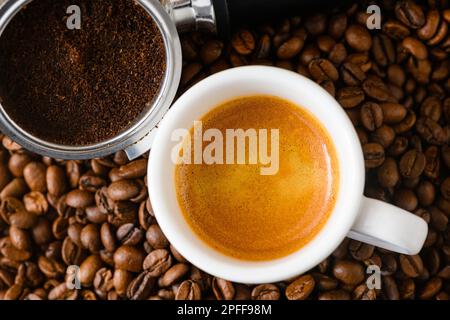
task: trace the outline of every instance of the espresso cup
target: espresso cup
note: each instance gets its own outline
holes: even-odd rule
[[[423,246],[427,233],[427,225],[424,220],[409,212],[381,201],[368,198],[363,195],[365,176],[363,153],[358,137],[351,122],[337,101],[316,83],[296,73],[273,67],[259,66],[249,66],[231,69],[208,77],[191,88],[177,100],[161,122],[155,136],[149,160],[148,173],[149,192],[155,216],[163,232],[175,248],[188,260],[200,269],[215,276],[236,282],[251,284],[256,283],[268,283],[284,280],[306,272],[321,262],[334,251],[341,242],[347,237],[393,251],[411,255],[417,254]],[[312,113],[327,130],[333,141],[336,150],[340,175],[339,188],[335,206],[328,220],[315,238],[294,253],[281,258],[265,261],[250,261],[240,260],[223,254],[211,247],[196,235],[185,219],[177,200],[174,174],[176,165],[171,158],[172,151],[179,142],[171,139],[172,133],[178,129],[191,129],[194,122],[219,105],[234,98],[251,95],[273,95],[287,100]]]

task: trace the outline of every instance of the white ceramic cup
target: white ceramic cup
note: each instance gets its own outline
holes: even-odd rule
[[[406,254],[418,254],[427,236],[427,225],[424,220],[406,211],[386,203],[363,196],[365,173],[363,155],[359,140],[351,122],[338,103],[321,87],[312,81],[296,73],[273,67],[259,66],[249,66],[227,70],[211,76],[195,85],[179,98],[161,122],[153,143],[148,165],[148,182],[151,201],[156,218],[165,235],[172,244],[186,259],[199,268],[215,276],[240,283],[269,283],[287,279],[307,271],[317,265],[333,252],[346,236],[358,240],[383,248]],[[220,104],[234,98],[257,94],[273,95],[286,99],[308,110],[325,126],[333,140],[337,152],[340,177],[338,196],[334,209],[329,219],[317,236],[306,245],[295,252],[282,258],[266,261],[244,261],[227,256],[215,250],[198,237],[185,220],[177,201],[174,177],[175,166],[171,158],[171,150],[180,141],[171,141],[172,131],[179,128],[190,129],[195,121]]]

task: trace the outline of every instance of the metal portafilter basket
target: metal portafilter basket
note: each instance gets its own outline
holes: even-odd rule
[[[150,149],[158,124],[169,108],[175,97],[181,76],[182,60],[181,46],[178,33],[194,30],[202,30],[226,37],[233,24],[244,19],[252,20],[256,17],[272,17],[279,13],[291,12],[295,8],[322,4],[329,1],[319,0],[307,1],[293,0],[164,0],[160,2],[156,0],[136,0],[148,13],[157,24],[162,35],[166,50],[166,71],[159,91],[148,111],[135,120],[134,124],[125,131],[112,138],[102,142],[84,146],[76,146],[56,144],[38,138],[25,131],[10,118],[0,103],[0,129],[18,143],[30,151],[50,157],[62,159],[87,159],[105,156],[124,149],[129,159],[135,159]],[[0,37],[8,24],[21,9],[34,0],[0,0]]]

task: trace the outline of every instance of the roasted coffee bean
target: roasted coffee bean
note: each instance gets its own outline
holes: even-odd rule
[[[230,282],[226,280],[214,277],[212,281],[212,289],[215,296],[217,300],[231,300],[234,298],[235,294],[235,290],[234,285]]]
[[[409,277],[413,278],[417,277],[422,273],[423,269],[423,263],[421,257],[418,255],[413,256],[405,255],[400,255],[399,260],[402,271]]]
[[[387,157],[384,162],[379,168],[377,172],[378,180],[381,186],[387,188],[391,188],[396,186],[400,179],[400,176],[398,168],[397,163],[393,158]]]
[[[186,280],[181,283],[176,294],[175,299],[176,300],[201,300],[201,290],[199,285],[194,281],[190,280]]]
[[[280,296],[280,292],[277,286],[276,286],[272,284],[263,284],[255,287],[252,291],[251,296],[252,300],[279,300]]]
[[[425,23],[425,17],[422,8],[414,2],[410,0],[403,0],[397,2],[395,6],[395,14],[398,19],[404,24],[409,27],[415,29],[422,27]]]
[[[364,280],[364,270],[362,266],[358,263],[353,261],[342,260],[336,262],[333,267],[333,274],[336,278],[342,282],[347,285],[356,285],[360,283]]]
[[[426,161],[424,154],[420,152],[415,149],[411,149],[403,155],[400,161],[399,165],[399,169],[402,176],[406,178],[415,178],[419,177],[422,173],[425,167]]]
[[[149,272],[153,277],[158,277],[162,275],[171,267],[172,263],[172,257],[168,251],[164,249],[156,249],[149,253],[143,262],[143,269]]]
[[[422,118],[417,121],[416,128],[417,131],[426,142],[433,144],[440,145],[446,142],[447,136],[445,132],[441,126],[430,118]]]
[[[168,247],[169,243],[168,241],[157,224],[154,224],[149,227],[146,233],[146,238],[149,243],[152,247],[156,249],[160,249]]]
[[[29,188],[33,191],[46,192],[46,172],[47,168],[43,163],[37,162],[30,162],[24,167],[23,174],[25,181]]]
[[[297,279],[289,285],[286,289],[286,296],[288,300],[305,300],[312,292],[314,288],[315,284],[314,278],[310,275],[304,275]]]
[[[35,191],[27,194],[23,196],[23,201],[26,211],[27,211],[36,215],[41,215],[45,214],[48,210],[49,206],[49,204],[47,200],[44,195],[40,192]]]
[[[364,261],[370,258],[372,255],[375,249],[375,247],[371,245],[365,244],[355,240],[351,240],[349,246],[349,250],[351,254],[354,259],[360,261]]]
[[[431,224],[436,230],[441,231],[441,232],[446,230],[448,223],[448,218],[441,210],[436,207],[433,206],[429,208],[429,211],[431,215]]]
[[[277,57],[280,59],[290,59],[299,54],[304,45],[304,41],[302,38],[296,37],[294,36],[286,41],[278,47],[277,52]]]
[[[141,178],[145,176],[147,172],[147,162],[149,162],[145,159],[138,159],[140,160],[135,160],[127,164],[123,165],[119,168],[118,175],[120,178],[125,179],[134,179]]]
[[[131,272],[121,269],[115,269],[113,277],[113,284],[116,291],[119,296],[125,296],[130,283],[133,279],[133,276]]]
[[[380,127],[383,123],[383,111],[379,104],[372,102],[365,102],[361,107],[361,121],[364,127],[369,131],[373,131]]]
[[[383,102],[388,100],[389,98],[389,90],[387,86],[378,78],[374,77],[369,77],[371,78],[368,78],[363,82],[362,87],[366,95],[378,101]]]
[[[374,168],[378,167],[383,164],[385,160],[385,156],[384,149],[380,144],[376,143],[368,143],[363,146],[363,150],[366,168]]]
[[[148,274],[148,272],[144,271],[135,278],[129,285],[127,289],[127,297],[131,300],[143,300],[149,297],[153,290],[156,283],[156,278],[155,278]]]
[[[242,55],[248,55],[252,53],[255,48],[255,41],[254,37],[250,31],[245,29],[242,29],[235,33],[232,38],[231,43],[233,47],[234,50],[238,53]]]
[[[308,65],[308,69],[311,75],[316,81],[320,81],[329,80],[335,81],[339,78],[339,74],[336,68],[329,60],[325,59],[314,59],[310,61]]]
[[[94,202],[94,194],[90,192],[82,190],[71,190],[67,195],[66,200],[66,204],[71,207],[76,208],[85,208],[92,205]]]
[[[100,234],[98,227],[94,224],[88,224],[81,230],[80,237],[81,244],[92,253],[96,253],[100,250],[102,246]]]
[[[394,141],[396,135],[394,130],[391,126],[383,125],[378,128],[370,135],[372,142],[378,143],[383,146],[383,148],[387,149]]]
[[[353,298],[357,300],[376,300],[376,290],[374,289],[369,289],[366,284],[362,284],[355,288],[355,289],[353,292]]]
[[[132,272],[140,272],[142,269],[142,263],[144,259],[144,255],[141,250],[134,247],[130,246],[123,245],[117,249],[114,253],[114,262],[116,267],[122,269]]]
[[[392,300],[399,300],[400,296],[399,292],[398,287],[393,277],[389,276],[383,276],[382,279],[382,291],[385,295],[387,299]]]
[[[419,298],[422,299],[430,299],[436,295],[441,289],[442,285],[442,279],[441,279],[437,277],[430,279],[425,285],[421,292],[420,291]]]
[[[316,14],[309,15],[305,20],[305,27],[310,34],[314,35],[318,35],[326,31],[327,25],[326,17],[325,15],[320,13],[316,13]]]
[[[223,48],[223,42],[216,40],[213,40],[209,41],[203,45],[200,51],[200,56],[203,62],[203,63],[208,65],[212,63],[218,59],[221,56]]]
[[[414,192],[410,189],[403,188],[396,190],[396,191],[393,198],[393,201],[395,205],[404,209],[408,211],[413,211],[417,208],[418,202],[418,200]]]
[[[431,205],[435,200],[435,195],[436,193],[434,185],[430,182],[425,180],[420,182],[416,189],[416,193],[420,204],[426,207]]]
[[[403,105],[396,103],[384,102],[386,103],[381,103],[380,106],[382,110],[383,116],[383,121],[388,124],[393,124],[401,122],[406,116],[407,115],[407,111],[405,107]]]
[[[66,238],[63,242],[61,250],[62,260],[68,265],[79,265],[83,262],[84,254],[83,249],[77,245],[68,237],[66,237]]]
[[[114,201],[122,201],[129,200],[135,197],[139,194],[140,190],[140,185],[136,181],[132,180],[119,180],[109,185],[107,190],[109,198]]]
[[[396,60],[396,56],[395,47],[393,43],[390,38],[385,35],[381,34],[373,37],[373,42],[372,51],[374,58],[378,65],[385,67],[389,64],[393,64]]]
[[[350,47],[357,51],[363,52],[365,51],[369,51],[372,45],[372,38],[366,27],[356,24],[349,26],[345,32],[345,37],[346,41]]]
[[[337,96],[336,98],[343,108],[353,108],[357,106],[363,101],[365,97],[364,92],[360,87],[352,86],[354,87],[345,87],[341,89],[337,92]]]
[[[180,280],[187,274],[189,270],[189,266],[186,264],[180,263],[174,265],[165,272],[158,280],[158,285],[161,287],[166,287],[170,286],[174,284]]]

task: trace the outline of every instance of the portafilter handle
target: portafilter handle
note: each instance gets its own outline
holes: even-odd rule
[[[334,2],[330,0],[162,0],[161,3],[169,14],[176,25],[179,32],[183,32],[195,30],[201,30],[214,33],[218,33],[220,36],[227,37],[232,26],[236,24],[267,19],[288,14],[293,15],[311,9],[318,8],[323,10],[325,7],[333,5]],[[344,3],[351,2],[351,0],[342,0],[340,6]]]

